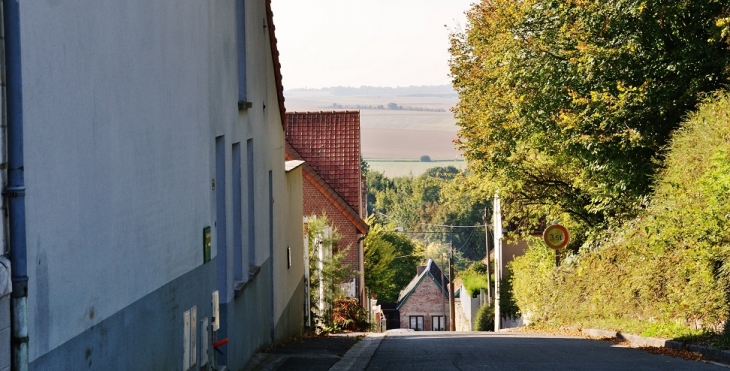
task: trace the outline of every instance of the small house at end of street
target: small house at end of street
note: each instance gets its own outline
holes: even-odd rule
[[[413,279],[400,293],[397,307],[400,317],[400,328],[413,329],[417,331],[442,331],[447,328],[449,308],[448,290],[449,278],[445,276],[440,268],[433,260],[429,259],[426,265],[418,267],[417,275]]]

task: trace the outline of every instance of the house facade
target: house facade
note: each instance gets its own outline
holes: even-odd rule
[[[430,258],[425,266],[419,266],[417,274],[413,279],[400,293],[397,306],[400,318],[400,328],[421,331],[443,331],[449,328],[449,300],[448,291],[449,279],[443,273],[441,268]]]
[[[241,369],[260,348],[302,331],[304,290],[301,198],[301,169],[285,170],[282,84],[269,0],[194,2],[125,1],[120,2],[82,0],[63,6],[57,2],[7,2],[5,18],[18,26],[4,36],[18,40],[23,53],[13,52],[21,69],[9,69],[8,80],[17,79],[17,89],[8,89],[8,132],[21,126],[22,137],[7,134],[8,152],[22,147],[21,167],[7,166],[24,178],[24,193],[11,182],[4,182],[9,210],[5,222],[10,224],[9,248],[5,249],[14,275],[11,312],[26,314],[27,337],[13,337],[22,349],[10,356],[24,358],[31,370],[64,369],[185,369]],[[5,360],[3,323],[0,319],[0,371]],[[4,309],[6,296],[0,295],[0,318],[5,318]],[[22,217],[23,231],[15,230]]]
[[[360,272],[351,278],[352,286],[350,296],[359,298],[362,306],[367,306],[364,287],[363,239],[369,228],[364,220],[366,216],[363,175],[361,171],[360,118],[358,111],[331,111],[327,112],[287,112],[286,117],[287,160],[304,160],[303,172],[304,182],[303,186],[304,208],[305,215],[326,215],[341,237],[338,243],[338,248],[348,248],[345,261],[353,271]]]

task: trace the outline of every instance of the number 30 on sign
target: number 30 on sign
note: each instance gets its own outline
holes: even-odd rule
[[[550,248],[555,249],[562,249],[568,244],[569,240],[569,234],[566,228],[561,225],[551,225],[544,230],[543,236],[543,240]]]

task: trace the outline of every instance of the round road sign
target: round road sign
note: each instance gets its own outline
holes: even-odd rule
[[[555,249],[562,249],[568,244],[569,240],[569,234],[566,228],[561,225],[551,225],[544,230],[543,236],[543,240],[550,248]]]

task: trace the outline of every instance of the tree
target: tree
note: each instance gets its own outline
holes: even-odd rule
[[[380,302],[396,302],[400,291],[409,283],[416,273],[416,269],[421,259],[418,246],[405,234],[393,231],[391,227],[387,227],[376,223],[374,218],[370,218],[371,228],[364,242],[365,250],[365,279],[366,285],[377,297]]]
[[[340,285],[347,277],[351,276],[352,272],[348,265],[343,263],[350,247],[340,248],[335,251],[333,249],[340,237],[336,230],[332,228],[326,214],[318,217],[314,216],[308,217],[309,265],[310,277],[309,288],[310,302],[312,306],[312,315],[315,319],[319,331],[327,331],[334,328],[333,305],[337,299],[344,296]],[[320,299],[320,286],[322,295]]]
[[[524,230],[530,230],[542,217],[569,223],[583,235],[633,217],[650,191],[652,177],[660,167],[664,145],[685,114],[694,108],[703,94],[717,89],[727,83],[730,55],[716,22],[726,15],[729,2],[710,0],[686,1],[634,0],[610,1],[588,0],[492,0],[476,3],[469,12],[467,30],[452,34],[450,67],[454,86],[461,99],[454,110],[460,129],[460,146],[470,164],[492,192],[497,189],[508,201],[502,205],[508,218],[524,222]]]
[[[464,184],[465,176],[458,168],[450,167],[434,167],[417,177],[409,176],[390,179],[381,174],[371,172],[368,176],[368,200],[373,206],[374,214],[381,219],[381,223],[390,222],[411,232],[426,231],[422,234],[412,234],[412,236],[427,243],[432,242],[444,243],[453,241],[455,248],[467,258],[471,260],[477,260],[484,257],[486,239],[483,226],[483,213],[490,197],[478,192],[465,192]],[[448,228],[443,225],[474,226],[478,228]]]

